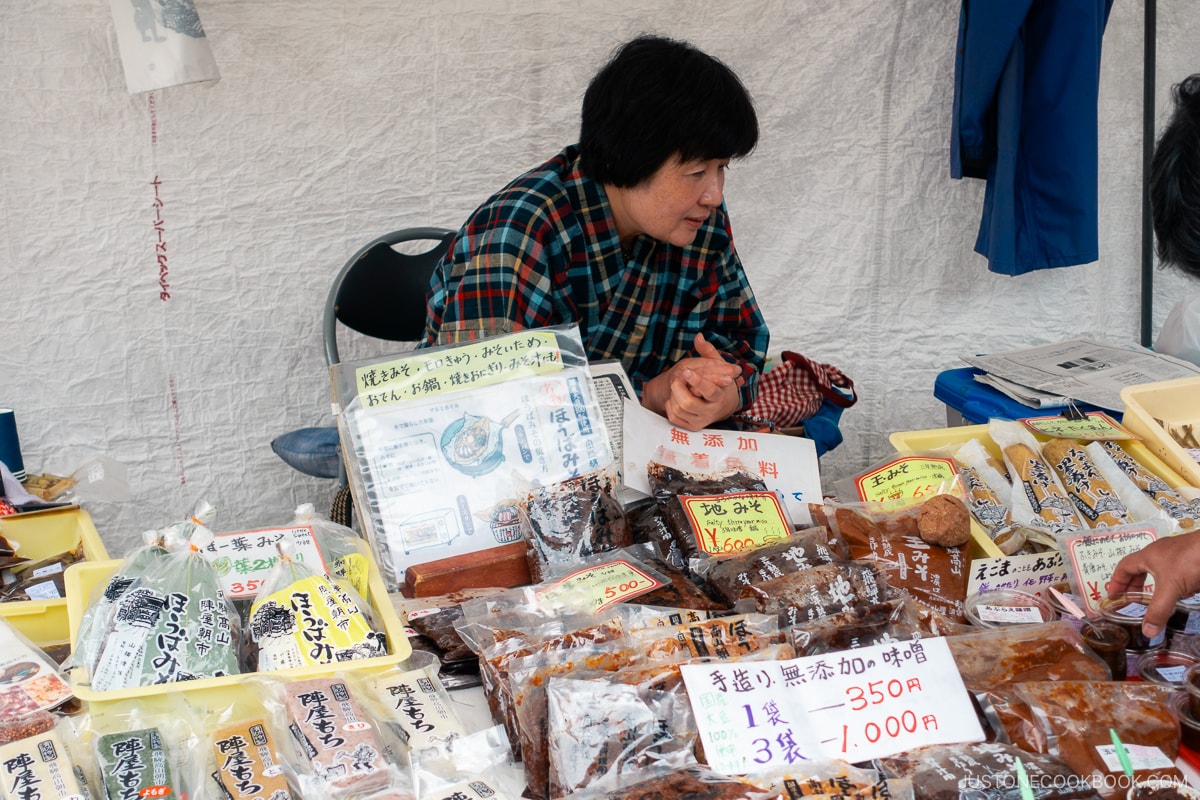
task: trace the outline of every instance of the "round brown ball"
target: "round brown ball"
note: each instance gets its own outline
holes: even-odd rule
[[[923,503],[918,513],[917,523],[919,534],[922,540],[945,547],[958,547],[968,542],[970,538],[970,513],[963,501],[953,495],[941,494],[933,497]]]

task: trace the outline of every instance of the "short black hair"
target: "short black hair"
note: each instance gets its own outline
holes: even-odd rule
[[[673,155],[682,160],[743,157],[755,148],[759,126],[750,95],[734,72],[722,62],[681,41],[644,34],[622,45],[592,79],[583,98],[579,146],[582,172],[595,181],[620,187],[633,187],[648,178]]]
[[[1173,87],[1174,111],[1156,145],[1151,165],[1149,191],[1158,258],[1162,263],[1171,265],[1195,277],[1200,277],[1200,73],[1192,75]]]

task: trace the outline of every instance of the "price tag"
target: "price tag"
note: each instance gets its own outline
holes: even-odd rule
[[[550,608],[568,607],[595,612],[601,611],[615,604],[647,593],[666,584],[651,575],[645,570],[626,560],[620,559],[574,572],[546,587],[537,591],[538,598]]]
[[[1105,585],[1112,575],[1116,565],[1124,556],[1138,551],[1159,538],[1159,530],[1153,526],[1132,526],[1098,529],[1078,534],[1060,536],[1060,549],[1064,552],[1066,560],[1078,579],[1078,585],[1083,595],[1080,600],[1088,617],[1100,615],[1100,605],[1107,596]],[[1153,592],[1153,582],[1151,576],[1147,575],[1144,591]]]
[[[1021,420],[1024,425],[1035,433],[1057,438],[1075,439],[1088,441],[1119,440],[1130,440],[1139,438],[1122,426],[1111,417],[1103,412],[1089,412],[1080,419],[1069,419],[1060,415],[1028,418]]]
[[[291,528],[275,528],[214,535],[208,547],[199,552],[212,564],[220,579],[222,589],[230,599],[253,598],[258,594],[269,571],[279,558],[277,543],[285,537],[290,537],[297,547],[292,555],[293,560],[306,564],[316,572],[327,574],[328,568],[317,546],[311,526],[299,526]]]
[[[689,664],[680,666],[710,766],[729,775],[763,772],[803,760],[830,759],[858,762],[887,756],[924,745],[983,741],[984,735],[944,637],[896,642],[785,661]]]
[[[1069,572],[1061,553],[1054,551],[1044,553],[1016,555],[972,560],[967,592],[968,597],[995,590],[1008,589],[1026,592],[1048,600],[1049,586],[1069,580]]]
[[[1188,667],[1184,666],[1166,666],[1157,668],[1159,673],[1166,681],[1182,686]]]
[[[914,504],[937,494],[950,493],[962,499],[965,495],[960,481],[957,467],[952,458],[941,458],[925,456],[903,456],[856,478],[855,482],[860,500],[882,503],[893,508]]]
[[[1175,762],[1159,748],[1154,746],[1128,744],[1124,745],[1134,771],[1149,771],[1174,768]],[[1110,772],[1121,773],[1123,769],[1114,745],[1107,744],[1095,746],[1098,754]]]
[[[1005,625],[1012,624],[1036,624],[1044,621],[1041,611],[1037,608],[1025,606],[1011,606],[985,604],[976,606],[975,610],[979,618],[984,621]]]
[[[678,496],[681,504],[696,534],[697,543],[700,550],[711,555],[724,556],[759,547],[767,543],[784,539],[792,535],[792,527],[777,496],[772,492],[742,492],[722,495],[702,496]]]

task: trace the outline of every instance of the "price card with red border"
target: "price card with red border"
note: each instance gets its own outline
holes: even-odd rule
[[[311,525],[286,528],[273,528],[213,535],[212,543],[201,553],[213,566],[220,578],[222,589],[230,599],[253,597],[257,595],[269,571],[279,558],[277,543],[288,535],[296,546],[291,558],[307,565],[316,572],[327,574],[329,570],[316,543]]]
[[[883,644],[785,661],[684,664],[681,669],[709,765],[726,774],[758,773],[811,759],[839,759],[853,763],[891,755],[925,745],[983,741],[984,734],[944,637]]]
[[[792,527],[776,494],[772,492],[741,492],[721,495],[703,496],[679,496],[679,500],[695,532],[698,547],[703,552],[717,556],[728,556],[784,539],[792,535]]]
[[[1123,440],[1130,440],[1139,438],[1107,414],[1100,412],[1089,412],[1080,418],[1070,418],[1059,415],[1055,415],[1022,419],[1021,422],[1034,433],[1057,438],[1077,439],[1086,441]]]
[[[1161,533],[1157,527],[1148,523],[1093,530],[1059,536],[1060,548],[1064,553],[1066,561],[1077,580],[1084,612],[1089,616],[1099,616],[1100,605],[1107,596],[1105,585],[1111,577],[1117,563],[1126,555],[1140,550],[1160,537]],[[1153,591],[1153,578],[1147,574],[1146,591]]]
[[[957,466],[952,458],[918,455],[907,455],[899,457],[855,478],[855,484],[860,499],[869,502],[877,502],[892,506],[903,506],[923,501],[936,494],[951,493],[960,498],[965,497]]]
[[[653,576],[648,569],[625,559],[617,559],[608,562],[578,570],[537,591],[538,598],[550,608],[567,607],[594,612],[599,612],[613,605],[647,593],[664,585],[663,581]]]

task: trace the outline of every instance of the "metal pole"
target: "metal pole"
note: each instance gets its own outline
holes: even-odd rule
[[[1156,0],[1145,0],[1144,27],[1143,125],[1142,207],[1141,270],[1141,345],[1148,347],[1153,343],[1153,289],[1154,243],[1152,214],[1149,196],[1149,179],[1155,141],[1155,89],[1156,67]]]

